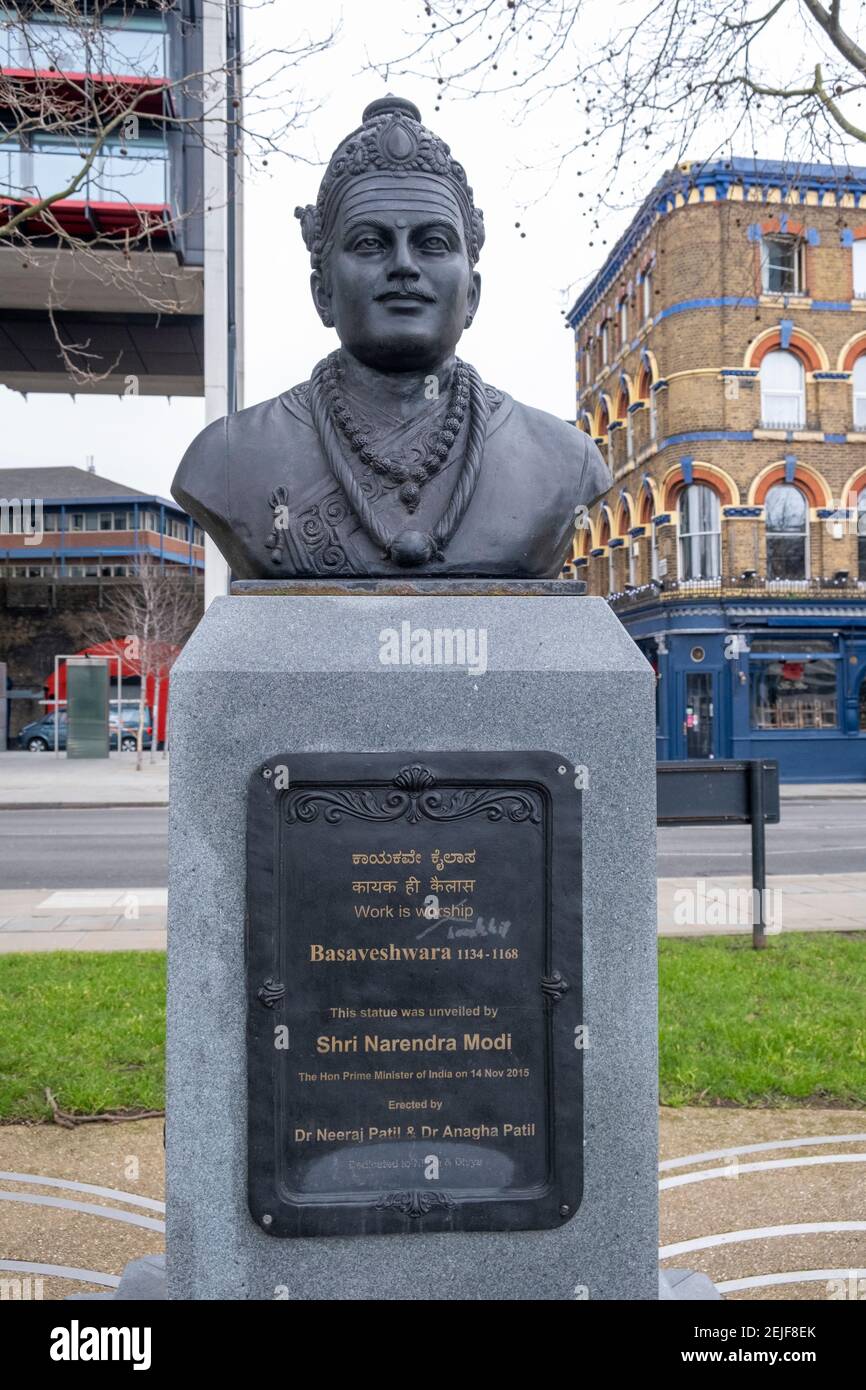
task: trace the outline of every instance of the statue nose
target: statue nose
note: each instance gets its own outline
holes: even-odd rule
[[[420,272],[407,236],[399,236],[395,242],[388,272],[389,278],[405,278],[418,279]]]

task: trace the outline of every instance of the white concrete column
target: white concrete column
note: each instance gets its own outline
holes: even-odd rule
[[[229,394],[227,238],[228,200],[226,151],[226,0],[202,0],[202,52],[204,117],[203,124],[204,142],[203,196],[204,202],[204,367],[206,424],[219,419],[227,413]],[[205,536],[205,608],[215,597],[228,593],[229,568],[210,536]]]

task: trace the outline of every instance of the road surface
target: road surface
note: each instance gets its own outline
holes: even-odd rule
[[[81,810],[0,811],[0,889],[165,887],[167,871],[167,810],[161,807]],[[866,872],[866,801],[822,800],[782,803],[782,824],[767,828],[769,874],[822,874]],[[663,877],[712,877],[749,874],[750,836],[748,827],[666,828],[658,832],[658,874]]]

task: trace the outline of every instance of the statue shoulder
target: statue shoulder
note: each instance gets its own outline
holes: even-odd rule
[[[303,383],[281,394],[211,423],[195,437],[183,456],[172,484],[172,496],[205,527],[210,519],[227,519],[232,513],[232,497],[237,500],[238,480],[249,480],[272,458],[284,456],[287,446],[291,450],[294,434],[298,435],[298,444],[307,445],[303,430],[310,424],[307,406],[309,383]]]
[[[579,427],[542,410],[514,401],[513,415],[520,421],[521,429],[533,441],[533,454],[538,450],[539,466],[546,471],[553,466],[559,471],[562,482],[576,488],[576,501],[590,505],[612,486],[613,480],[606,462],[594,441]]]
[[[178,503],[198,521],[205,526],[212,517],[224,517],[228,511],[227,446],[227,417],[207,425],[193,440],[185,452],[177,470],[171,488],[172,495]]]

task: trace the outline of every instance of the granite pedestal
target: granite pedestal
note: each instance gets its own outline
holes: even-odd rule
[[[212,604],[172,672],[167,1147],[167,1263],[170,1299],[654,1300],[658,1299],[654,689],[652,671],[603,600],[576,596],[364,596],[231,596]],[[246,794],[249,776],[263,759],[282,753],[409,750],[552,750],[583,770],[583,975],[587,1044],[584,1060],[584,1192],[578,1213],[558,1230],[278,1239],[253,1224],[247,1205],[244,943]],[[413,629],[461,629],[486,634],[486,657],[471,668],[383,661],[383,631],[401,633],[405,622]]]

